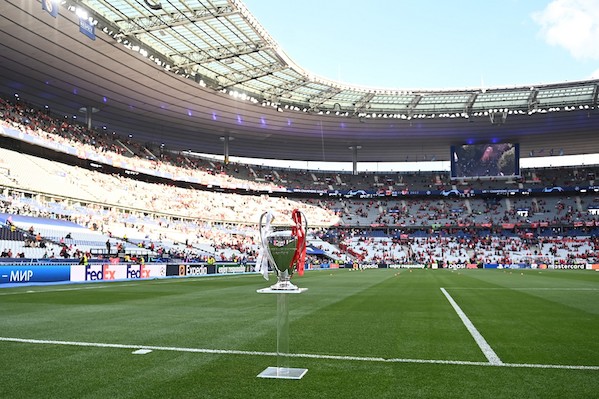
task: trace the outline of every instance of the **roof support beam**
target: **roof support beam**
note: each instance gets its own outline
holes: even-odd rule
[[[269,64],[267,65],[261,65],[254,68],[236,71],[231,72],[220,76],[216,79],[221,83],[217,90],[220,90],[256,79],[272,74],[285,68],[278,64]]]
[[[417,105],[422,98],[423,96],[419,94],[416,94],[413,99],[407,107],[408,111],[408,116],[412,116],[414,112],[414,110]]]
[[[312,110],[317,108],[336,95],[342,91],[338,88],[332,86],[322,91],[315,96],[309,98],[308,101]]]
[[[374,98],[375,94],[375,93],[371,92],[367,93],[363,96],[355,103],[354,108],[354,113],[357,114],[362,113],[360,112],[365,112],[365,109],[369,108],[369,104],[368,103]]]
[[[208,49],[199,49],[198,51],[194,51],[170,54],[175,66],[181,67],[185,67],[196,64],[202,64],[210,62],[220,61],[269,49],[271,47],[263,42],[255,43],[239,45],[235,45],[216,47]]]
[[[148,15],[115,22],[124,35],[133,35],[163,29],[170,28],[191,23],[199,22],[211,19],[233,15],[239,12],[231,6],[225,6],[223,7],[205,8],[188,12],[164,13],[156,15]]]
[[[467,102],[465,107],[464,112],[469,116],[472,110],[473,105],[476,100],[478,93],[477,92],[473,92],[470,96]]]
[[[528,99],[528,110],[529,112],[537,108],[537,101],[538,89],[531,89],[531,91],[530,95]]]
[[[307,81],[303,79],[297,79],[297,80],[285,82],[277,86],[273,86],[263,92],[264,99],[274,100],[278,102],[282,98],[292,98],[292,92],[298,88],[306,85]]]

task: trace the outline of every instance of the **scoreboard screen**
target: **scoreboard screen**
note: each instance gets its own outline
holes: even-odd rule
[[[499,178],[503,177],[508,178],[520,175],[519,160],[519,145],[515,143],[488,143],[484,144],[468,144],[451,147],[451,178],[469,178],[494,177]]]

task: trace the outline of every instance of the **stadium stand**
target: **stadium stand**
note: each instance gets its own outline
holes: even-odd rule
[[[310,220],[312,244],[329,259],[345,262],[433,262],[443,264],[493,262],[510,263],[544,258],[550,262],[597,261],[598,215],[592,211],[599,203],[595,193],[564,195],[560,192],[523,196],[446,196],[427,198],[417,196],[361,198],[321,195],[338,190],[361,190],[382,192],[440,190],[507,190],[514,188],[593,186],[599,167],[526,169],[518,180],[451,180],[447,172],[375,173],[355,174],[269,168],[240,164],[224,164],[179,153],[154,153],[143,145],[57,119],[45,112],[22,102],[0,100],[2,126],[32,136],[44,143],[53,142],[74,150],[78,157],[124,165],[125,170],[142,170],[148,175],[167,176],[166,182],[153,182],[114,168],[106,173],[0,147],[0,194],[3,253],[31,258],[58,257],[67,248],[68,257],[76,257],[82,253],[110,256],[106,244],[140,256],[194,258],[204,259],[211,256],[221,260],[254,259],[258,248],[256,224],[260,214],[267,208],[279,212],[282,222],[289,223],[289,209],[300,208]],[[259,190],[280,190],[288,189],[319,190],[320,195],[291,198],[285,195],[270,195]],[[231,190],[218,192],[175,184],[188,179]],[[27,232],[30,227],[41,235],[44,247],[29,242]],[[254,195],[239,195],[240,188]]]

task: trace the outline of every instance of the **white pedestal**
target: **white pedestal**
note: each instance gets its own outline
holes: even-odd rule
[[[308,290],[308,288],[299,288],[291,290],[283,290],[275,289],[268,287],[270,288],[265,288],[257,290],[258,293],[262,293],[281,294],[299,294],[304,292]]]
[[[289,323],[288,294],[299,294],[308,290],[305,288],[298,288],[290,290],[286,289],[285,290],[273,289],[271,287],[257,290],[258,293],[277,294],[277,367],[268,367],[257,376],[261,378],[294,379],[301,379],[307,373],[308,369],[300,368],[290,368],[288,363],[289,355]]]
[[[292,368],[272,367],[268,367],[256,377],[265,378],[290,379],[300,379],[307,373],[308,369],[302,368]]]

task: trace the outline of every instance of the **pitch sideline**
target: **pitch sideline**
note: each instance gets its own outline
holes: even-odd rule
[[[599,366],[544,364],[497,363],[468,361],[423,359],[395,358],[369,357],[314,354],[289,353],[288,356],[294,358],[301,358],[323,360],[332,360],[366,362],[395,363],[429,364],[452,365],[479,366],[521,368],[554,369],[587,370],[599,370]],[[128,344],[119,344],[73,341],[46,340],[6,337],[0,337],[0,342],[9,342],[48,345],[57,345],[136,350],[143,349],[155,351],[163,351],[184,352],[208,354],[242,355],[250,356],[277,357],[277,352],[269,352],[234,350],[199,348],[171,347]]]

